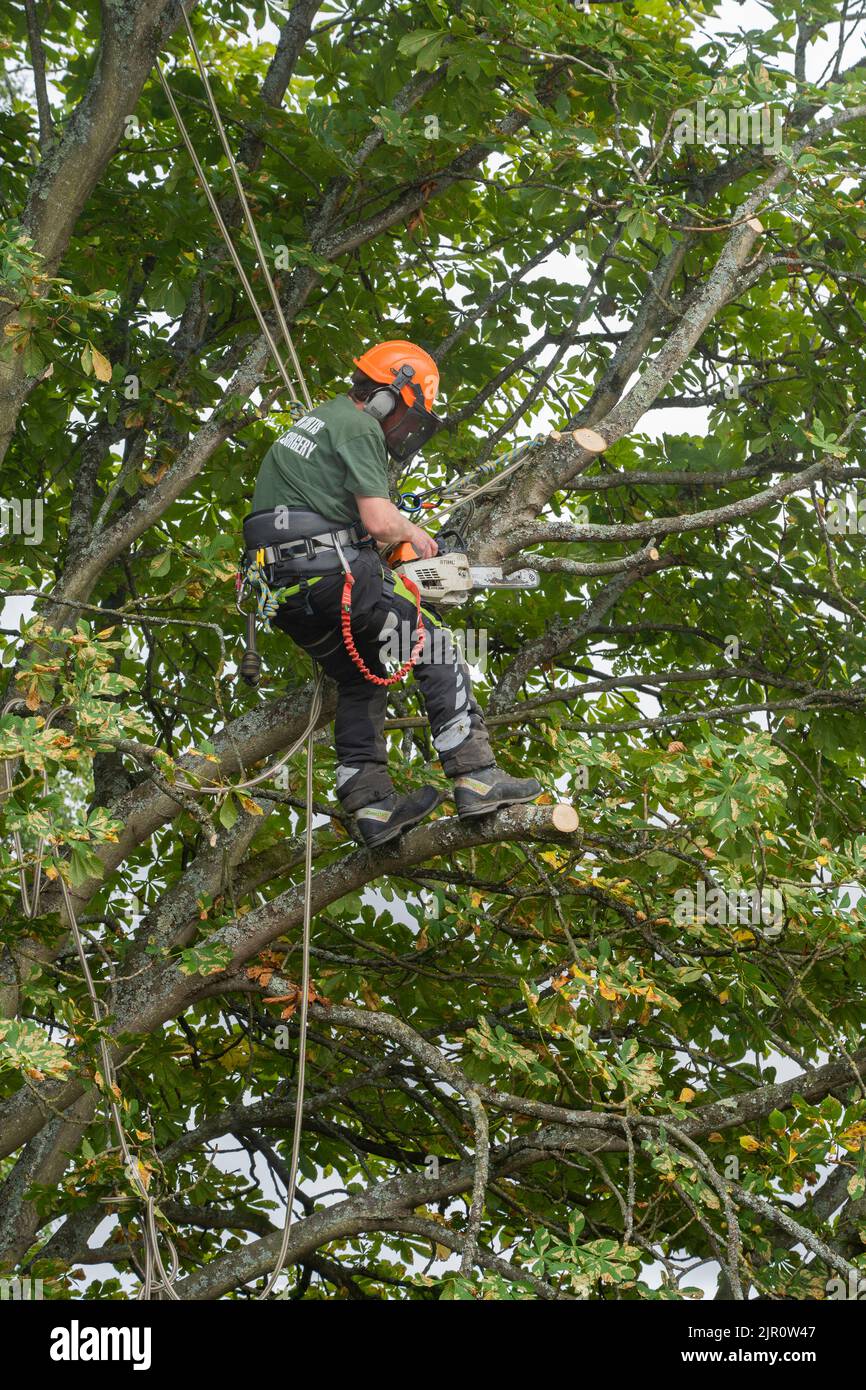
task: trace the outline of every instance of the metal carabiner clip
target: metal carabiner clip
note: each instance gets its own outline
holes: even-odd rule
[[[236,571],[235,580],[235,598],[237,610],[243,615],[244,614],[243,601],[244,592],[247,586],[247,582],[244,574],[240,569]]]

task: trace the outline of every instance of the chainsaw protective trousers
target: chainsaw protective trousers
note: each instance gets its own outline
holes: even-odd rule
[[[334,732],[337,757],[337,795],[344,809],[351,812],[387,796],[394,790],[387,766],[387,748],[384,735],[388,690],[367,680],[346,651],[341,630],[341,601],[344,579],[342,571],[317,578],[307,591],[292,595],[280,606],[273,623],[313,657],[335,681],[339,690]],[[481,710],[473,695],[468,668],[451,633],[426,606],[421,615],[427,634],[424,653],[412,671],[422,696],[437,752],[447,775],[455,776],[491,765],[495,761]],[[384,567],[375,548],[363,548],[351,566],[355,581],[352,590],[352,633],[360,656],[373,674],[388,676],[382,655],[401,663],[409,656],[416,617],[415,600],[396,575]],[[273,582],[290,586],[304,571],[280,569]]]

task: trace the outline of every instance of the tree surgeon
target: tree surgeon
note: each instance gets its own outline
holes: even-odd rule
[[[378,549],[409,541],[421,559],[433,557],[438,549],[435,539],[410,521],[389,499],[387,454],[404,463],[420,449],[440,423],[432,410],[439,384],[438,368],[427,352],[408,341],[392,340],[373,346],[357,358],[350,391],[313,408],[274,442],[261,462],[251,510],[244,523],[245,545],[260,554],[267,584],[286,591],[273,623],[320,663],[339,688],[334,732],[337,757],[336,792],[343,809],[354,818],[355,835],[367,847],[383,845],[423,819],[437,805],[438,793],[429,785],[399,796],[390,777],[384,731],[388,689],[365,676],[351,655],[342,630],[343,559],[351,571],[351,638],[370,674],[384,680],[383,647],[398,631],[411,632],[418,616],[410,591],[382,561]],[[453,780],[459,817],[474,817],[535,798],[542,789],[537,779],[514,779],[496,765],[481,709],[473,696],[469,673],[455,641],[435,612],[425,607],[420,613],[430,657],[413,666],[444,772]]]

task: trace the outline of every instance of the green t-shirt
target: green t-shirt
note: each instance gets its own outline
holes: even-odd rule
[[[355,495],[389,498],[387,455],[382,429],[374,419],[357,408],[347,395],[340,395],[317,406],[293,424],[272,444],[261,464],[252,501],[253,512],[285,506],[315,511],[330,520],[350,524],[360,520]]]

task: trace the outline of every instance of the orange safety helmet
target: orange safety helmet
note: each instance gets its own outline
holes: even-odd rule
[[[401,385],[400,394],[408,406],[418,405],[416,386],[421,390],[426,410],[431,412],[439,386],[439,372],[435,361],[426,351],[414,343],[404,340],[389,340],[374,345],[358,357],[352,359],[355,366],[373,380],[384,385],[391,385],[403,366],[415,369],[410,384]]]

